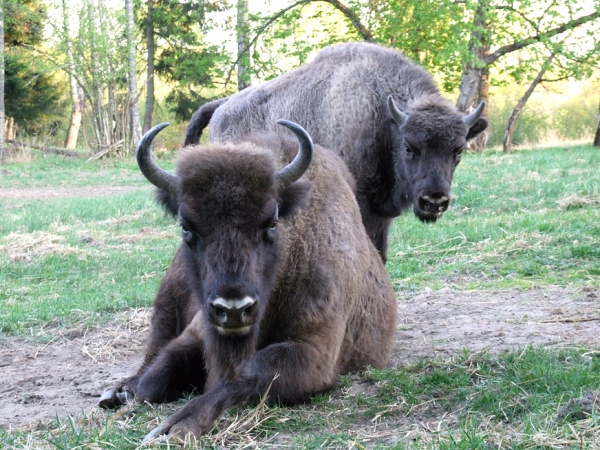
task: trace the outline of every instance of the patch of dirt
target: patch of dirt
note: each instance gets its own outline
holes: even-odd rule
[[[88,412],[96,407],[98,398],[105,389],[117,381],[134,373],[142,362],[143,346],[148,330],[150,309],[137,309],[115,316],[109,325],[87,329],[79,328],[64,331],[45,345],[33,345],[20,338],[4,338],[0,344],[0,427],[9,428],[52,419],[57,416],[74,415]]]
[[[53,187],[31,188],[6,188],[0,189],[0,198],[6,198],[24,200],[41,200],[51,198],[77,197],[100,196],[133,192],[144,188],[133,186],[82,186],[80,187]]]
[[[600,349],[600,288],[591,288],[586,290],[570,291],[565,289],[485,291],[455,291],[448,289],[421,294],[399,304],[399,324],[391,366],[413,362],[420,358],[433,357],[446,359],[459,355],[464,348],[475,352],[486,350],[496,353],[529,346],[560,346],[564,347],[581,346]]]
[[[391,367],[415,362],[419,358],[451,358],[465,349],[477,352],[485,349],[496,352],[531,346],[563,347],[580,346],[600,349],[600,288],[576,291],[560,289],[520,291],[512,290],[490,292],[478,291],[463,292],[446,289],[435,292],[428,292],[399,303],[399,321],[396,346],[392,358]],[[88,413],[96,408],[98,398],[105,389],[121,378],[135,373],[143,358],[143,343],[147,333],[149,310],[139,309],[119,315],[107,326],[84,330],[80,328],[65,331],[48,344],[37,346],[29,344],[20,339],[5,339],[0,346],[0,425],[7,428],[25,425],[33,422],[50,420],[57,415]]]

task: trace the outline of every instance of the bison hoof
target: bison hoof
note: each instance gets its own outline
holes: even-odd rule
[[[131,401],[134,397],[132,393],[125,390],[119,391],[115,389],[109,389],[103,393],[99,400],[99,407],[107,409],[113,409],[123,405]]]

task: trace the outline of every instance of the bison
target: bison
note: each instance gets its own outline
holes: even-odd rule
[[[155,126],[142,138],[136,154],[143,175],[159,189],[159,200],[178,221],[182,230],[182,242],[160,286],[154,304],[145,358],[138,372],[102,394],[99,406],[111,409],[129,401],[170,402],[193,390],[201,394],[148,434],[146,440],[166,433],[180,438],[188,434],[199,436],[209,431],[215,419],[226,409],[239,403],[258,400],[269,390],[269,400],[291,404],[307,400],[311,395],[334,388],[338,375],[372,366],[380,368],[388,364],[394,341],[397,311],[395,295],[383,263],[362,226],[359,209],[351,188],[352,176],[334,153],[314,145],[305,130],[290,121],[279,121],[297,136],[300,146],[287,129],[281,128],[280,134],[266,133],[232,143],[185,147],[179,151],[175,175],[164,171],[152,159],[150,146],[154,137],[166,124]]]
[[[248,88],[234,95],[208,103],[195,112],[186,130],[185,145],[197,143],[204,128],[209,125],[210,141],[224,142],[261,129],[273,129],[276,117],[287,117],[305,128],[317,143],[334,151],[343,159],[356,181],[355,193],[367,232],[385,263],[387,259],[388,233],[392,219],[412,205],[416,216],[424,222],[433,222],[448,209],[452,177],[467,141],[481,133],[487,126],[487,120],[481,116],[484,108],[483,101],[473,113],[465,116],[441,96],[430,74],[395,50],[370,43],[346,43],[329,47],[320,52],[312,62],[262,84]]]

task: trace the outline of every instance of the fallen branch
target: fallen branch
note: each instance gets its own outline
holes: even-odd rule
[[[105,148],[88,159],[86,162],[91,162],[100,158],[106,155],[112,150],[123,145],[124,143],[124,139],[109,145]]]
[[[58,148],[43,146],[32,144],[26,143],[21,141],[10,139],[6,139],[7,143],[29,148],[31,148],[43,151],[47,153],[57,154],[58,155],[72,157],[81,157],[86,155],[81,154],[83,153]]]

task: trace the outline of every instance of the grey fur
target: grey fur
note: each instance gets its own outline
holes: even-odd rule
[[[363,222],[371,239],[386,262],[388,233],[392,219],[412,205],[416,215],[423,221],[435,221],[448,207],[453,173],[467,140],[474,137],[486,128],[487,120],[478,112],[467,120],[474,123],[469,127],[464,118],[449,101],[442,98],[430,74],[407,59],[399,51],[368,43],[347,43],[329,47],[320,52],[312,62],[262,84],[250,87],[226,99],[221,99],[203,106],[192,116],[185,138],[187,144],[198,142],[204,124],[209,123],[210,141],[225,142],[264,129],[282,132],[273,125],[278,118],[285,117],[303,126],[316,143],[333,150],[340,155],[356,180],[355,194],[360,207]],[[399,126],[388,107],[389,95],[406,120]]]

